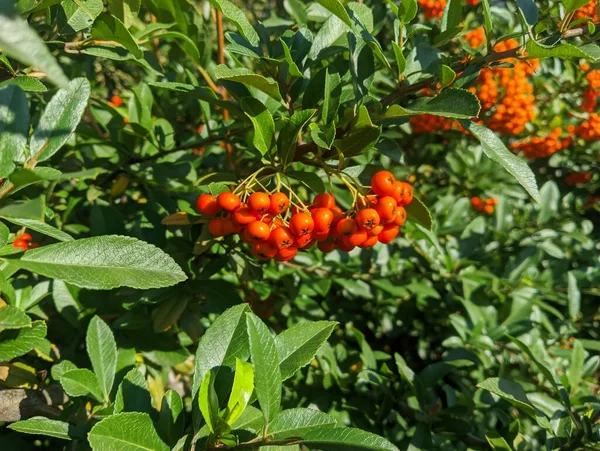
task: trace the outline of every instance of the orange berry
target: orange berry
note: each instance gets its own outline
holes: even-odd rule
[[[120,107],[123,103],[122,97],[115,95],[111,97],[110,102],[112,104],[116,107]]]
[[[270,240],[274,245],[278,249],[283,249],[291,246],[294,244],[295,238],[291,231],[288,227],[277,227],[271,231]]]
[[[222,192],[218,195],[217,199],[219,206],[224,210],[228,212],[232,212],[236,210],[236,209],[240,207],[241,202],[238,196],[230,192]]]
[[[321,242],[329,239],[331,231],[329,230],[322,232],[313,232],[313,238],[317,241]]]
[[[28,233],[24,232],[26,233],[23,233],[16,238],[18,240],[23,240],[27,242],[29,242],[32,240],[32,236]]]
[[[332,226],[337,224],[342,218],[343,216],[343,212],[340,207],[335,206],[329,209],[333,212],[333,217]]]
[[[401,226],[406,222],[407,216],[406,210],[402,207],[397,207],[397,211],[396,216],[393,223],[398,226]]]
[[[380,224],[380,218],[378,213],[375,209],[371,208],[367,208],[359,211],[356,215],[355,220],[359,227],[364,228],[362,229],[370,230],[376,227]]]
[[[292,216],[290,220],[290,228],[293,234],[298,237],[311,233],[314,229],[315,226],[313,218],[309,214],[305,213],[297,213]]]
[[[378,236],[378,241],[384,244],[388,244],[396,238],[399,233],[400,229],[401,228],[395,225],[386,225],[383,230]]]
[[[392,195],[394,191],[394,187],[395,179],[394,175],[388,171],[379,171],[374,174],[371,180],[371,188],[377,195],[381,196]]]
[[[402,206],[408,205],[412,202],[413,198],[413,189],[411,185],[405,182],[396,182],[394,187],[394,191],[393,196],[397,202],[397,205]]]
[[[314,240],[312,232],[301,236],[296,239],[295,243],[298,248],[306,248],[310,247],[311,243],[314,244]]]
[[[272,214],[277,215],[284,213],[289,207],[290,202],[288,197],[285,193],[277,192],[270,195],[270,205],[269,210]]]
[[[260,221],[254,221],[246,226],[245,231],[246,238],[251,242],[257,243],[258,242],[264,242],[268,240],[271,232],[269,225],[266,224]]]
[[[374,236],[367,237],[369,238],[358,246],[361,248],[366,248],[371,247],[375,245],[379,242],[378,240],[378,236],[376,235],[372,235]]]
[[[233,212],[233,219],[237,224],[242,225],[246,225],[251,223],[260,219],[260,215],[256,211],[251,209],[247,207],[242,206]]]
[[[261,260],[265,261],[270,259],[274,257],[277,253],[278,249],[269,242],[259,242],[261,243],[256,243],[252,245],[252,254]]]
[[[369,237],[366,229],[359,229],[351,235],[347,236],[343,238],[344,243],[350,246],[358,246],[365,242]]]
[[[494,207],[491,205],[485,205],[483,208],[484,213],[488,215],[491,215],[494,211]]]
[[[345,243],[344,239],[339,239],[341,240],[336,240],[335,243],[339,250],[345,252],[349,252],[351,251],[356,247],[346,242]]]
[[[228,217],[224,219],[223,228],[223,234],[225,235],[229,235],[242,232],[243,228],[243,227],[235,222],[231,216],[232,215],[228,215]]]
[[[319,241],[317,245],[319,250],[322,252],[326,254],[332,252],[336,247],[335,243],[333,239],[329,239],[324,241]]]
[[[355,220],[351,218],[344,218],[337,223],[336,230],[339,235],[343,237],[345,236],[349,236],[356,232],[358,228],[358,226]]]
[[[286,248],[278,250],[275,256],[275,260],[281,262],[288,261],[294,258],[298,251],[298,248],[295,246],[291,246]]]
[[[196,209],[202,214],[206,216],[214,216],[220,212],[221,208],[218,203],[216,197],[210,194],[202,194],[197,198],[196,205]]]
[[[27,241],[20,239],[16,239],[13,243],[13,247],[15,248],[19,248],[25,250],[26,250],[29,248],[29,244]]]
[[[393,197],[389,196],[385,196],[378,199],[377,204],[375,208],[380,218],[382,224],[388,224],[394,221],[397,211],[397,202]]]
[[[271,204],[269,195],[263,192],[255,192],[249,196],[248,201],[248,206],[252,209],[262,214],[266,213],[269,209]]]
[[[314,228],[315,232],[328,232],[330,228],[333,221],[334,215],[332,211],[328,208],[320,207],[315,209],[312,216],[314,223]]]
[[[381,224],[379,226],[375,227],[372,229],[367,231],[369,236],[376,236],[383,231],[385,225]]]
[[[220,236],[224,236],[224,230],[225,224],[224,226],[225,220],[222,218],[213,218],[208,224],[208,229],[211,234],[218,237]]]
[[[325,208],[330,209],[336,206],[336,202],[334,197],[330,194],[327,193],[316,195],[313,201],[313,206]]]

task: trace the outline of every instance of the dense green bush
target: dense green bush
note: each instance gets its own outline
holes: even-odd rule
[[[0,3],[0,449],[189,450],[197,449],[514,450],[591,450],[600,448],[600,313],[599,164],[600,118],[595,114],[600,87],[600,48],[596,44],[597,2],[584,0],[538,1],[443,0],[285,1],[174,0],[6,0]],[[372,175],[384,168],[413,185],[415,198],[406,208],[408,220],[392,244],[325,253],[313,246],[286,262],[259,262],[239,236],[214,237],[208,230],[208,219],[194,209],[199,194],[283,190],[295,204],[311,202],[316,194],[333,193],[339,205],[350,212],[367,195]]]

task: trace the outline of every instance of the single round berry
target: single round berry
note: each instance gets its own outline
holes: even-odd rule
[[[346,244],[352,246],[358,246],[365,242],[369,237],[366,229],[358,229],[356,232],[349,236],[344,237],[343,239]]]
[[[315,225],[313,218],[309,214],[305,213],[298,213],[294,214],[290,220],[290,228],[293,234],[298,237],[311,233],[314,229]]]
[[[402,207],[397,207],[397,211],[396,216],[394,220],[394,224],[398,226],[401,226],[406,222],[407,216],[406,210]]]
[[[314,230],[317,232],[327,232],[330,228],[334,218],[333,212],[328,208],[320,207],[315,209],[312,216],[314,223]]]
[[[371,208],[367,208],[359,211],[356,215],[355,220],[359,227],[364,228],[362,229],[370,230],[376,227],[380,224],[380,218],[378,213],[375,209]]]
[[[370,236],[376,236],[383,231],[385,225],[381,224],[379,226],[375,227],[372,229],[367,231]]]
[[[328,231],[320,232],[313,232],[313,237],[316,241],[320,242],[323,241],[328,240],[330,236],[331,230],[326,230]]]
[[[211,234],[218,237],[224,235],[225,220],[222,218],[213,218],[208,224],[208,229]]]
[[[382,196],[392,195],[394,191],[394,184],[396,180],[394,176],[391,172],[387,171],[379,171],[374,174],[371,180],[371,188],[377,195]]]
[[[24,250],[26,250],[29,248],[29,244],[26,240],[20,239],[16,239],[13,243],[13,247],[16,248]]]
[[[386,225],[383,230],[378,236],[378,241],[384,244],[388,244],[396,238],[401,228],[393,224],[391,225]]]
[[[260,219],[260,215],[255,211],[247,207],[241,207],[233,212],[233,218],[236,223],[240,225],[247,225],[251,223]]]
[[[494,207],[491,205],[485,205],[483,208],[484,213],[488,215],[491,215],[494,211]]]
[[[270,204],[269,211],[275,215],[279,215],[283,213],[288,210],[290,202],[288,196],[281,192],[275,192],[270,197]]]
[[[336,206],[336,202],[334,197],[330,194],[327,193],[316,195],[313,201],[313,206],[325,208],[330,209]]]
[[[388,224],[393,222],[396,216],[397,212],[397,202],[393,197],[389,196],[385,196],[378,199],[377,204],[375,208],[380,218],[380,222],[383,224]]]
[[[269,242],[262,242],[253,244],[252,248],[252,252],[255,256],[261,260],[265,261],[274,257],[277,253],[278,249]]]
[[[394,191],[392,195],[395,199],[397,201],[397,205],[402,206],[407,205],[411,203],[413,199],[413,189],[411,185],[405,182],[396,182],[394,186]]]
[[[120,107],[123,103],[122,97],[115,95],[111,97],[110,102],[112,104],[116,107]]]
[[[379,242],[378,237],[378,236],[374,235],[376,236],[371,236],[365,241],[358,246],[361,248],[366,248],[371,247],[378,243]]]
[[[295,245],[283,249],[279,249],[276,254],[274,258],[276,261],[283,262],[288,261],[294,258],[298,251],[298,249]]]
[[[221,210],[216,197],[210,194],[203,194],[198,197],[196,203],[196,208],[198,212],[206,216],[214,216],[218,214]]]
[[[318,242],[317,246],[320,251],[326,254],[332,252],[336,247],[335,243],[333,239],[329,239],[327,240]]]
[[[255,243],[260,242],[264,242],[268,240],[270,235],[270,226],[260,221],[254,221],[246,226],[245,233],[248,240]]]
[[[249,196],[248,201],[248,206],[253,210],[261,214],[265,214],[269,210],[270,206],[270,199],[269,195],[263,192],[255,192]]]
[[[336,206],[333,207],[329,209],[332,211],[334,218],[333,216],[332,226],[335,226],[341,220],[343,216],[343,212],[341,208]]]
[[[343,237],[345,236],[349,236],[356,232],[358,228],[358,226],[355,220],[351,218],[344,218],[337,223],[336,230],[339,235]]]
[[[297,238],[295,243],[298,248],[302,248],[304,249],[310,247],[315,241],[312,233],[308,233]]]
[[[218,195],[217,200],[220,207],[224,210],[228,212],[232,212],[239,208],[241,203],[238,196],[230,192],[223,192]]]
[[[277,249],[283,249],[291,246],[295,243],[295,238],[291,231],[288,227],[282,226],[284,227],[277,227],[273,229],[270,236],[270,240]]]

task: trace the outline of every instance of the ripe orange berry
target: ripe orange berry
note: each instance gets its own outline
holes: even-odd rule
[[[362,229],[370,230],[376,227],[380,224],[380,217],[378,213],[375,209],[371,208],[367,208],[359,211],[356,215],[355,220],[359,227],[364,228]]]
[[[297,213],[292,216],[290,220],[290,228],[293,234],[298,237],[311,233],[314,229],[315,226],[313,218],[309,214],[305,213]]]
[[[32,240],[32,236],[28,233],[24,232],[26,233],[23,233],[17,237],[16,236],[16,240],[23,240],[27,242],[33,241]]]
[[[483,204],[482,200],[480,198],[476,197],[472,197],[470,200],[471,204],[474,209],[479,210],[482,208]]]
[[[336,206],[333,207],[329,209],[333,212],[333,217],[332,226],[336,225],[342,218],[343,216],[343,212],[341,208]]]
[[[400,227],[393,225],[386,225],[383,230],[378,236],[378,241],[384,244],[388,244],[396,238],[400,231]]]
[[[368,207],[370,208],[374,208],[377,203],[378,199],[379,198],[375,195],[368,195],[358,199],[357,206],[358,204],[359,208],[364,208]]]
[[[15,248],[19,248],[23,250],[27,250],[29,247],[29,243],[26,241],[22,239],[16,239],[13,243],[13,247]]]
[[[388,171],[379,171],[374,174],[371,180],[371,188],[377,195],[382,196],[392,195],[394,191],[394,187],[395,179],[394,175]]]
[[[243,228],[243,227],[235,222],[231,216],[232,215],[227,215],[229,216],[224,219],[223,226],[223,235],[229,235],[242,232]]]
[[[277,227],[271,231],[270,240],[277,249],[284,249],[293,245],[295,240],[295,238],[291,231],[288,227]]]
[[[318,242],[317,246],[320,251],[326,254],[332,252],[336,247],[335,243],[333,239],[329,239],[327,240]]]
[[[346,242],[345,243],[344,239],[339,239],[341,240],[336,240],[335,243],[339,250],[343,251],[344,252],[349,252],[351,251],[356,247]]]
[[[284,213],[289,207],[290,202],[287,195],[280,192],[275,192],[270,197],[270,205],[269,210],[272,214],[277,215]]]
[[[372,229],[367,231],[369,236],[376,236],[383,231],[385,225],[381,224],[379,226],[375,227]]]
[[[375,245],[379,242],[378,237],[377,235],[372,235],[374,236],[371,236],[365,241],[363,243],[358,246],[361,248],[366,248],[371,247]]]
[[[206,216],[214,216],[220,212],[221,208],[218,203],[216,197],[210,194],[203,194],[198,197],[196,204],[196,209],[202,214]]]
[[[407,205],[411,203],[413,199],[413,189],[411,185],[405,182],[396,182],[394,188],[394,193],[391,195],[396,199],[398,206],[403,206]]]
[[[329,232],[334,216],[333,212],[328,208],[320,207],[315,209],[312,216],[314,223],[314,231],[318,233],[321,232]]]
[[[208,229],[211,234],[218,237],[224,235],[224,226],[225,220],[222,218],[213,218],[208,224]]]
[[[218,195],[217,199],[219,206],[224,210],[228,212],[232,212],[239,208],[241,203],[238,196],[230,192],[222,192]]]
[[[311,243],[314,244],[314,240],[312,232],[301,236],[296,239],[295,243],[298,248],[305,248],[310,247]]]
[[[358,246],[365,242],[369,237],[366,229],[359,229],[351,235],[347,236],[343,238],[344,243],[350,246]]]
[[[110,102],[112,104],[116,107],[120,107],[123,103],[122,97],[115,95],[111,97]]]
[[[375,208],[380,217],[381,223],[384,224],[388,224],[394,221],[397,211],[397,202],[393,197],[389,196],[384,196],[379,199]]]
[[[243,206],[234,211],[232,216],[235,222],[240,225],[246,225],[251,223],[260,219],[260,215],[255,211],[247,207]]]
[[[298,251],[298,248],[295,246],[291,246],[286,248],[278,250],[275,256],[275,260],[281,262],[288,261],[294,258]]]
[[[406,210],[402,207],[397,207],[397,211],[396,216],[393,223],[398,226],[401,226],[406,222],[407,216]]]
[[[255,192],[249,196],[248,201],[248,206],[252,209],[262,214],[266,213],[269,209],[271,204],[269,195],[263,192]]]
[[[254,221],[246,226],[245,233],[247,239],[251,242],[255,243],[260,242],[264,242],[268,240],[270,235],[270,226],[260,221]]]
[[[344,218],[337,223],[336,230],[339,235],[343,237],[345,236],[349,236],[356,232],[358,228],[358,226],[355,220],[351,218]]]
[[[496,206],[498,204],[498,200],[495,198],[490,198],[486,200],[486,205]]]
[[[320,207],[330,209],[336,206],[336,202],[334,197],[330,194],[327,193],[316,195],[313,201],[313,206],[318,207]]]
[[[270,259],[274,257],[277,253],[278,249],[269,242],[262,242],[253,244],[252,248],[252,252],[254,256],[261,260],[265,261]]]
[[[317,241],[321,242],[322,241],[328,240],[330,236],[331,230],[326,230],[328,231],[320,232],[313,232],[313,238]]]
[[[494,211],[494,207],[491,205],[485,205],[483,208],[484,213],[488,215],[491,215]]]

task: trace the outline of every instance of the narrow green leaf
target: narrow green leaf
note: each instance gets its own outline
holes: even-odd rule
[[[336,419],[332,416],[316,410],[307,408],[294,408],[281,411],[273,420],[269,425],[268,432],[271,437],[275,440],[282,440],[295,437],[302,437],[307,433],[315,430],[332,428],[336,427],[337,423]]]
[[[0,88],[8,86],[16,86],[27,92],[45,92],[49,89],[38,79],[30,76],[21,75],[4,81],[0,83]]]
[[[449,0],[446,5],[442,18],[441,25],[441,31],[443,32],[456,27],[461,25],[460,24],[463,19],[462,4],[462,0]]]
[[[568,279],[568,294],[567,292],[569,314],[572,319],[576,319],[580,311],[581,305],[581,294],[578,285],[577,280],[572,271],[569,271],[567,275]]]
[[[109,10],[121,20],[126,27],[126,28],[130,28],[134,22],[140,10],[141,6],[141,0],[109,0]]]
[[[60,87],[67,88],[69,82],[61,68],[44,43],[37,34],[18,13],[14,7],[14,3],[10,1],[4,1],[0,3],[0,46],[5,54],[27,65],[35,67],[45,73],[48,79]]]
[[[275,81],[271,81],[261,75],[259,75],[246,68],[236,68],[232,69],[224,65],[219,65],[214,70],[215,78],[219,80],[227,80],[244,84],[255,88],[265,93],[276,100],[282,101],[282,99],[278,85]]]
[[[564,59],[579,58],[589,59],[593,61],[597,60],[600,57],[597,46],[593,45],[589,47],[586,46],[578,47],[568,43],[564,43],[554,46],[544,46],[530,39],[526,44],[527,56],[530,58],[544,58],[555,57]]]
[[[0,308],[0,332],[5,330],[12,329],[19,329],[27,327],[27,328],[31,327],[32,323],[30,317],[24,312],[13,306],[9,305],[5,305]]]
[[[41,196],[33,199],[22,201],[17,201],[5,202],[0,209],[0,217],[7,219],[30,219],[40,221],[44,218],[45,210],[45,205],[44,198]]]
[[[492,160],[500,164],[517,180],[536,202],[540,202],[540,196],[534,174],[528,166],[526,162],[509,151],[501,140],[490,130],[483,126],[470,122],[462,121],[462,125],[476,137],[481,143],[484,153]]]
[[[0,178],[5,178],[13,172],[15,168],[15,161],[21,160],[23,154],[26,147],[29,124],[29,110],[26,96],[22,90],[16,86],[7,86],[0,89]]]
[[[301,368],[309,364],[316,354],[318,350],[327,340],[338,323],[331,321],[318,321],[302,323],[294,326],[286,330],[275,338],[275,343],[280,361],[279,365],[281,372],[282,380],[286,380],[292,376]]]
[[[495,431],[487,431],[486,434],[486,439],[494,451],[512,451],[511,447],[501,435]]]
[[[288,70],[289,74],[295,77],[299,77],[304,78],[304,77],[293,58],[290,50],[288,46],[284,40],[280,38],[280,43],[284,51],[285,60],[288,66]]]
[[[586,352],[581,341],[575,340],[573,346],[573,350],[571,354],[571,362],[567,372],[567,376],[569,383],[570,391],[572,394],[578,390],[581,381],[583,376],[583,371],[585,360],[585,354]]]
[[[493,29],[493,25],[489,0],[482,0],[482,6],[484,18],[484,26],[488,40]]]
[[[87,330],[86,341],[86,345],[88,354],[102,391],[106,400],[108,400],[113,386],[115,376],[117,361],[117,348],[113,333],[108,325],[101,319],[95,315],[90,322]]]
[[[72,369],[63,373],[60,378],[60,383],[65,391],[69,396],[76,397],[92,395],[98,402],[103,402],[103,394],[96,376],[93,372],[87,369]]]
[[[588,3],[589,3],[589,0],[561,0],[561,3],[564,5],[565,9],[565,13],[568,13],[576,10],[584,6]]]
[[[310,109],[297,111],[291,116],[289,120],[284,126],[280,132],[277,141],[279,156],[284,166],[291,164],[294,159],[296,147],[297,147],[298,137],[302,132],[303,129],[317,111]]]
[[[59,243],[28,251],[19,259],[10,259],[11,265],[50,277],[60,279],[78,287],[94,289],[109,289],[124,286],[141,289],[156,288],[174,285],[186,279],[186,275],[170,256],[154,246],[131,237],[117,236],[101,236],[69,242]]]
[[[252,123],[254,129],[253,144],[260,152],[262,155],[266,155],[272,147],[275,131],[275,126],[273,118],[271,114],[264,104],[258,100],[253,98],[245,98],[241,100],[241,105],[246,115]]]
[[[252,313],[248,312],[246,316],[247,329],[250,347],[250,354],[255,373],[255,384],[256,394],[261,409],[267,423],[271,421],[279,411],[281,400],[282,381],[281,372],[279,368],[279,359],[274,340],[268,328],[257,316]]]
[[[236,367],[233,385],[227,406],[227,412],[225,418],[228,424],[233,424],[244,412],[249,402],[254,389],[254,371],[252,365],[237,358],[236,361]]]
[[[66,142],[75,130],[81,119],[90,95],[90,85],[87,79],[78,78],[71,81],[68,88],[61,89],[54,95],[46,107],[31,138],[30,147],[30,156],[35,158],[39,161],[44,161],[56,153]]]
[[[132,368],[125,376],[120,384],[115,397],[114,408],[114,414],[125,412],[139,412],[152,413],[153,410],[151,397],[146,379],[142,373],[136,368]]]
[[[338,39],[344,35],[348,29],[348,25],[336,16],[332,14],[327,21],[322,25],[314,39],[308,57],[311,60],[316,61],[323,50],[324,52],[331,47]]]
[[[325,451],[335,451],[343,449],[373,451],[398,451],[397,447],[387,440],[381,437],[363,430],[352,428],[333,428],[329,429],[322,429],[316,430],[306,433],[303,437],[302,444]]]
[[[8,428],[21,433],[48,436],[65,440],[73,440],[69,433],[70,425],[67,423],[62,421],[54,420],[40,416],[36,416],[31,418],[8,425]]]
[[[165,394],[162,400],[158,423],[158,430],[161,437],[171,446],[182,436],[183,432],[185,415],[183,401],[178,393],[170,388]]]
[[[538,20],[539,14],[538,8],[534,1],[535,0],[517,0],[517,4],[523,13],[528,24],[532,26],[536,24]]]
[[[223,13],[224,17],[232,21],[238,30],[250,44],[256,47],[259,43],[260,39],[258,34],[248,20],[244,12],[228,0],[210,0],[210,3],[216,8]]]
[[[342,93],[341,79],[338,73],[332,73],[327,69],[325,80],[324,95],[321,116],[323,119],[325,125],[327,125],[335,122],[337,118],[341,95]]]
[[[23,355],[42,345],[47,331],[46,323],[43,321],[33,321],[30,327],[26,327],[20,328],[13,338],[6,338],[0,341],[0,362],[7,362],[15,358]]]
[[[73,241],[74,239],[68,234],[50,225],[36,220],[30,219],[26,219],[8,218],[7,216],[6,220],[12,223],[29,229],[51,237],[56,239],[60,241]]]
[[[0,248],[4,247],[8,242],[10,231],[6,225],[4,223],[0,222]]]
[[[399,76],[403,74],[406,68],[406,59],[403,54],[402,50],[396,42],[392,41],[392,46],[398,70],[398,74]]]
[[[61,2],[61,6],[68,24],[73,32],[78,32],[90,27],[91,27],[95,20],[104,9],[104,2],[101,0],[65,0]]]
[[[139,47],[137,43],[125,26],[119,19],[112,15],[107,13],[102,13],[96,20],[92,28],[91,35],[93,39],[108,41],[114,41],[120,44],[132,54],[135,58],[142,58],[144,54],[143,50]]]
[[[127,412],[107,417],[95,425],[88,434],[88,438],[90,445],[94,451],[113,451],[117,450],[122,451],[168,451],[171,449],[160,438],[149,415],[145,413]]]
[[[344,23],[349,27],[352,27],[353,25],[352,21],[348,13],[345,8],[344,4],[339,0],[317,0],[317,4],[318,3],[331,12],[340,19]]]
[[[404,207],[407,213],[408,218],[412,219],[416,221],[428,230],[431,231],[433,230],[433,218],[430,212],[422,201],[417,197],[413,197],[413,201],[409,204]]]
[[[503,378],[488,378],[477,385],[478,387],[486,390],[500,397],[534,418],[536,417],[536,409],[527,398],[527,396],[523,389],[519,384]]]
[[[212,370],[205,374],[201,384],[198,396],[199,407],[203,417],[210,431],[214,434],[218,431],[219,425],[219,401],[214,387],[215,375]]]
[[[459,119],[469,119],[478,116],[481,106],[476,96],[467,90],[454,88],[446,88],[438,96],[430,98],[424,97],[405,107],[394,105],[388,108],[382,118],[389,119],[419,114],[428,114]]]

